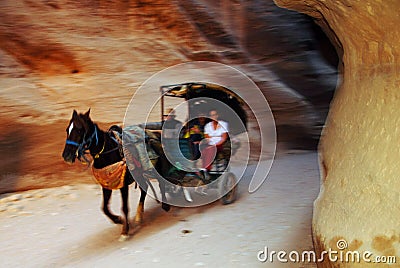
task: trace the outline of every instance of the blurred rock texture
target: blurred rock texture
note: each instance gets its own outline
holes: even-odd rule
[[[93,119],[107,127],[112,123],[121,123],[127,106],[135,90],[148,78],[156,72],[175,64],[196,60],[214,61],[233,66],[246,74],[260,87],[270,104],[277,124],[279,141],[291,147],[315,148],[337,83],[337,57],[327,38],[308,16],[277,7],[272,0],[237,1],[184,0],[174,1],[146,0],[128,1],[116,0],[104,1],[100,0],[82,1],[50,0],[35,1],[27,0],[2,0],[0,4],[0,71],[1,127],[0,192],[54,186],[88,179],[67,172],[82,171],[82,167],[66,167],[60,156],[65,140],[65,128],[73,109],[83,111],[91,106]],[[257,128],[253,120],[249,126]]]
[[[400,1],[359,1],[318,1],[276,0],[280,5],[306,13],[316,18],[342,53],[342,61],[343,82],[333,100],[320,148],[321,174],[323,183],[320,195],[314,205],[313,231],[314,243],[319,253],[327,249],[337,250],[338,240],[345,240],[347,245],[342,252],[357,251],[361,253],[368,251],[372,253],[370,257],[371,263],[367,263],[361,258],[360,263],[352,262],[329,261],[327,257],[318,267],[399,267],[400,237],[399,189],[400,159],[399,141],[400,133],[399,122],[400,114],[399,105],[400,41],[399,18]],[[393,262],[392,256],[397,257],[397,263],[390,265],[384,262]]]

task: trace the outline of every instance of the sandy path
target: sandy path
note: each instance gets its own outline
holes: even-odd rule
[[[145,222],[141,228],[136,228],[131,238],[124,242],[118,242],[120,226],[112,225],[100,210],[101,192],[98,185],[74,185],[26,192],[0,196],[0,228],[1,240],[0,267],[59,267],[63,266],[86,267],[109,267],[117,265],[121,267],[311,267],[316,267],[312,263],[262,263],[257,260],[257,252],[267,246],[271,250],[312,250],[311,231],[312,204],[319,191],[319,177],[316,153],[281,155],[276,159],[267,180],[257,192],[248,195],[247,190],[250,171],[239,184],[240,194],[239,199],[233,204],[224,207],[220,202],[197,208],[173,208],[168,214],[152,199],[146,199]],[[131,189],[131,211],[135,209],[138,199],[138,190]],[[116,213],[120,210],[119,192],[114,193],[112,205]]]

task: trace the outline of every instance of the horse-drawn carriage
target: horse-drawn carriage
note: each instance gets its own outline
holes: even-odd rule
[[[240,142],[234,136],[246,130],[246,118],[241,99],[235,93],[224,87],[215,84],[205,83],[184,83],[182,84],[165,85],[160,87],[161,99],[160,97],[161,115],[161,121],[143,124],[141,126],[155,133],[160,134],[163,146],[163,150],[168,160],[172,165],[165,179],[170,182],[166,184],[166,192],[172,197],[178,197],[183,194],[187,202],[193,202],[189,189],[194,189],[197,194],[206,195],[210,189],[216,189],[223,204],[229,204],[235,201],[237,194],[237,179],[230,166],[230,160],[240,146]],[[205,146],[203,141],[195,145],[190,137],[191,129],[191,122],[198,120],[200,115],[205,117],[206,123],[212,120],[205,115],[212,109],[218,109],[221,118],[229,124],[229,130],[228,137],[223,146],[223,150],[215,154],[214,160],[208,170],[200,169],[202,159],[197,157],[194,149],[196,146]],[[178,130],[175,135],[162,135],[171,130],[166,128],[166,111],[171,109],[167,103],[170,98],[179,98],[183,100],[181,104],[174,107],[174,110],[178,111],[185,121]],[[129,131],[125,134],[129,135]]]
[[[93,174],[102,187],[103,195],[103,211],[114,223],[123,225],[121,235],[122,240],[128,237],[130,228],[128,203],[129,185],[136,181],[140,186],[141,194],[135,217],[135,223],[139,223],[143,220],[144,203],[148,188],[152,186],[149,179],[154,178],[158,179],[161,195],[161,203],[164,210],[169,211],[171,204],[178,204],[167,200],[166,193],[172,196],[177,196],[182,191],[187,201],[192,202],[189,191],[190,187],[203,190],[218,189],[217,199],[220,198],[224,204],[232,203],[236,198],[237,178],[230,170],[230,161],[238,145],[233,137],[238,134],[246,132],[246,114],[243,109],[243,103],[240,97],[226,88],[218,85],[205,83],[185,83],[180,84],[161,86],[161,122],[145,123],[141,125],[132,125],[125,127],[123,132],[120,126],[113,126],[107,131],[102,131],[90,117],[90,109],[84,114],[73,111],[72,117],[66,129],[67,135],[65,146],[62,155],[66,163],[74,163],[76,158],[90,162],[84,155],[91,154]],[[217,154],[209,172],[199,173],[198,166],[200,159],[194,159],[190,141],[183,135],[188,131],[187,124],[178,131],[176,137],[163,137],[165,133],[164,111],[165,107],[165,97],[182,98],[187,109],[187,121],[195,119],[200,110],[205,111],[217,107],[223,119],[229,123],[229,137],[226,142],[226,148],[225,153]],[[122,200],[122,206],[123,216],[114,215],[111,211],[109,205],[112,190],[120,189]]]

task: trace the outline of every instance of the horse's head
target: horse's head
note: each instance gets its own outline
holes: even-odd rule
[[[66,130],[67,134],[66,142],[62,156],[65,162],[70,163],[74,163],[76,157],[80,157],[83,152],[88,144],[89,140],[91,141],[93,138],[90,132],[93,131],[93,123],[90,118],[89,113],[90,115],[90,109],[84,114],[78,114],[74,109],[72,117]]]

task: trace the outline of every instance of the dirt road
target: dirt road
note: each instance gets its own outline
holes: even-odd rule
[[[312,250],[311,229],[312,205],[319,192],[319,176],[316,153],[302,153],[282,155],[276,158],[268,178],[257,192],[250,195],[247,191],[251,169],[245,175],[239,183],[239,198],[234,204],[224,206],[218,201],[212,204],[196,208],[173,208],[167,214],[153,199],[147,198],[145,206],[145,220],[141,227],[135,227],[129,240],[119,243],[120,226],[112,225],[100,210],[101,200],[101,191],[98,185],[82,184],[10,194],[0,196],[0,230],[1,238],[0,267],[7,267],[110,267],[118,265],[120,267],[316,267],[311,263],[279,263],[277,259],[260,262],[257,258],[257,253],[267,247],[271,251]],[[131,219],[137,203],[139,194],[137,189],[132,188],[130,192]],[[120,212],[120,196],[116,190],[112,200],[112,207],[115,212]]]

